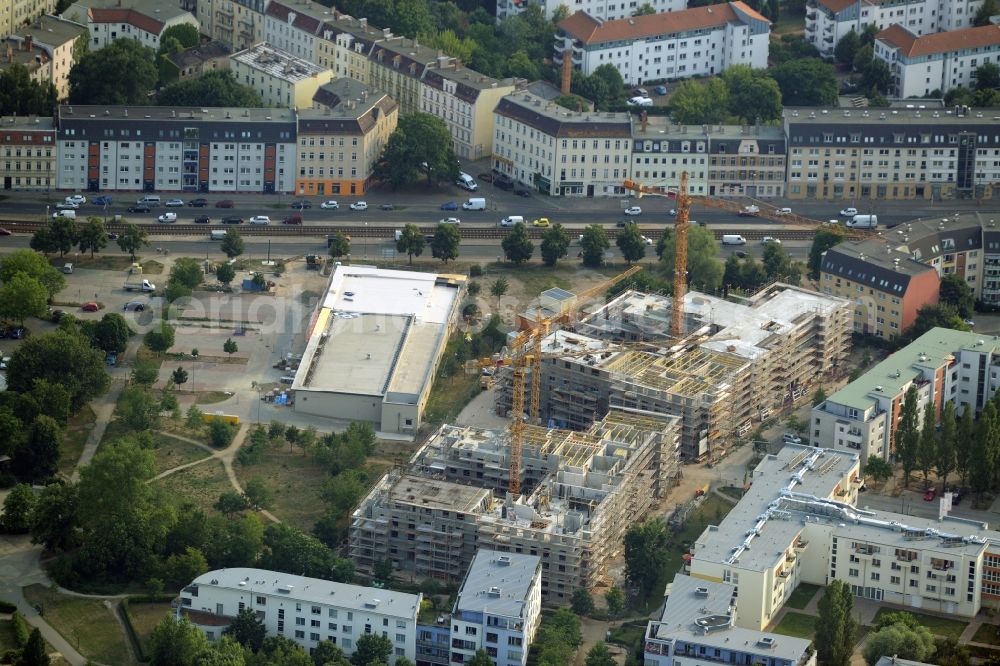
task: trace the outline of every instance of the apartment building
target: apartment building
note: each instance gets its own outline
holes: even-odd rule
[[[844,298],[853,304],[853,327],[855,332],[879,337],[890,340],[904,333],[915,321],[918,310],[925,305],[937,303],[940,280],[934,268],[914,259],[911,255],[877,240],[842,243],[824,253],[820,267],[820,289],[824,293]]]
[[[285,3],[275,0],[271,0],[267,3],[264,13],[264,40],[278,48],[298,58],[312,62],[316,60],[316,45],[321,29],[323,20],[332,16],[330,8],[321,11],[322,5],[310,3]]]
[[[480,549],[473,560],[459,590],[451,618],[451,663],[469,662],[479,649],[485,650],[497,666],[525,666],[530,645],[533,640],[541,619],[541,596],[542,564],[539,556]]]
[[[228,48],[229,52],[240,51],[266,40],[264,30],[264,11],[267,0],[198,0],[197,13],[202,33],[223,44]]]
[[[594,17],[602,20],[625,19],[634,16],[640,7],[649,4],[657,13],[666,12],[674,12],[686,9],[687,3],[676,0],[652,0],[648,3],[637,0],[582,0],[575,3],[574,7]],[[537,5],[543,12],[546,18],[551,19],[558,8],[565,3],[554,0],[540,0],[536,2],[530,2],[526,0],[498,0],[496,11],[497,22],[501,22],[505,18],[523,13],[530,6]]]
[[[101,191],[270,192],[292,192],[295,184],[296,138],[296,117],[294,111],[282,109],[130,107],[63,105],[58,110],[56,139],[58,172],[55,180],[57,189]]]
[[[849,348],[850,302],[778,283],[739,303],[691,291],[685,297],[685,338],[677,341],[669,336],[672,304],[668,297],[627,291],[574,324],[574,332],[557,331],[544,339],[542,349],[546,357],[541,364],[539,414],[543,421],[574,429],[583,429],[609,409],[624,407],[677,416],[680,420],[680,454],[685,461],[719,457],[733,442],[749,433],[753,423],[766,420],[773,412],[804,398],[812,381],[842,363]],[[507,413],[511,405],[510,383],[502,383],[496,397],[498,413]],[[642,341],[645,348],[636,349],[627,343]]]
[[[615,196],[624,194],[623,181],[629,176],[632,159],[632,118],[628,113],[592,112],[573,112],[529,92],[519,92],[502,98],[494,111],[494,136],[493,165],[496,170],[543,193],[555,196]]]
[[[52,66],[49,55],[43,47],[33,44],[31,37],[24,38],[9,36],[3,42],[2,51],[0,51],[0,71],[5,71],[9,68],[16,66],[23,67],[27,72],[30,79],[40,84],[49,83],[52,70]]]
[[[0,147],[3,159],[0,163],[0,178],[2,182],[3,190],[28,191],[48,191],[56,186],[55,180],[56,170],[56,131],[52,117],[30,117],[16,116],[0,118]]]
[[[333,76],[331,71],[265,43],[260,43],[246,50],[233,54],[230,59],[230,69],[238,82],[254,89],[259,93],[264,104],[271,107],[304,109],[311,108],[313,98],[320,86],[329,82]]]
[[[56,0],[8,0],[0,5],[0,36],[5,36],[19,32],[23,27],[41,16],[53,13],[57,5]]]
[[[837,42],[852,30],[859,34],[869,25],[875,25],[880,31],[897,24],[916,36],[971,27],[982,0],[895,0],[890,2],[882,0],[808,0],[807,5],[805,34],[806,40],[818,49],[823,57],[832,59]]]
[[[422,82],[420,110],[445,120],[453,140],[453,150],[460,160],[478,160],[493,154],[493,112],[501,98],[514,92],[514,79],[497,80],[480,74],[462,65],[456,58],[438,55],[435,66],[426,67]]]
[[[892,95],[899,98],[912,98],[939,95],[955,87],[975,87],[975,69],[986,63],[1000,63],[1000,25],[991,24],[984,26],[972,27],[920,36],[899,25],[893,25],[877,34],[874,46],[875,57],[885,62],[892,75]]]
[[[809,440],[815,445],[860,454],[863,464],[871,456],[889,460],[893,456],[896,430],[906,393],[912,386],[917,391],[919,420],[923,420],[923,411],[927,402],[933,402],[936,414],[940,414],[945,402],[953,402],[958,413],[970,408],[978,413],[1000,384],[1000,345],[993,339],[976,333],[934,328],[892,355],[812,409]]]
[[[770,22],[743,2],[738,1],[664,13],[609,20],[598,19],[580,10],[559,23],[555,43],[554,59],[560,66],[565,52],[571,52],[574,68],[588,75],[602,65],[611,63],[621,73],[626,85],[640,85],[648,81],[720,74],[733,65],[742,64],[757,68],[766,68],[769,48]]]
[[[57,99],[62,100],[69,98],[69,73],[76,60],[77,39],[87,40],[88,31],[86,26],[54,16],[46,15],[38,18],[10,36],[13,41],[20,40],[23,50],[30,52],[37,48],[46,54],[48,71],[44,78],[50,81],[56,87]]]
[[[547,605],[566,605],[575,590],[591,587],[606,576],[608,565],[620,556],[625,529],[633,521],[642,519],[667,488],[676,471],[677,424],[675,418],[633,410],[613,410],[584,433],[550,429],[526,425],[523,450],[521,494],[515,497],[506,492],[509,479],[510,433],[445,425],[420,448],[406,467],[387,473],[353,511],[349,531],[349,554],[360,572],[371,572],[376,563],[388,559],[396,571],[455,584],[479,548],[541,557],[541,596]]]
[[[708,128],[708,149],[709,155],[708,192],[709,196],[747,196],[757,198],[781,197],[785,196],[786,143],[783,131],[776,127],[749,127],[717,126]]]
[[[808,640],[756,631],[736,626],[735,622],[738,612],[735,586],[729,583],[710,581],[679,574],[674,577],[659,621],[650,621],[647,626],[644,644],[643,663],[652,666],[671,666],[711,664],[767,664],[771,666],[816,666],[817,657]]]
[[[402,37],[392,37],[376,42],[369,53],[370,84],[384,90],[401,104],[401,113],[408,114],[422,110],[423,92],[421,82],[426,70],[437,63],[438,51],[421,45],[416,40]]]
[[[374,166],[398,121],[398,104],[384,93],[373,92],[356,81],[340,78],[320,87],[314,96],[312,109],[298,111],[298,134],[299,152],[297,164],[296,192],[304,196],[319,196],[345,194],[360,195],[365,193],[370,183]]]
[[[632,127],[632,178],[647,186],[658,187],[676,187],[683,171],[688,171],[688,192],[694,195],[708,195],[708,148],[709,144],[708,127],[703,125],[673,125],[668,117],[654,116],[642,119]]]
[[[78,0],[59,16],[65,19],[87,26],[90,34],[90,50],[101,48],[118,39],[133,39],[157,51],[163,31],[172,26],[186,24],[198,29],[199,23],[192,13],[178,6],[153,0]]]
[[[207,73],[215,71],[224,71],[229,69],[229,60],[231,53],[227,45],[218,41],[207,42],[166,56],[176,69],[178,79],[182,81],[199,77]]]
[[[982,302],[991,305],[1000,305],[1000,231],[996,227],[996,223],[991,220],[985,226],[983,234],[983,262],[981,286],[979,297]]]
[[[858,199],[946,199],[962,197],[988,198],[998,196],[1000,189],[993,184],[1000,181],[1000,117],[958,107],[954,110],[910,108],[856,110],[852,109],[787,108],[783,111],[785,132],[788,143],[788,171],[787,194],[788,198]]]
[[[176,612],[206,633],[210,641],[215,642],[241,611],[251,608],[265,627],[268,636],[285,636],[310,652],[322,641],[331,641],[350,657],[362,636],[373,634],[390,638],[393,646],[390,665],[400,658],[415,660],[416,627],[422,596],[259,569],[238,567],[211,571],[201,575],[181,591]]]
[[[333,16],[324,22],[321,37],[317,44],[317,57],[316,62],[323,66],[331,68],[336,75],[352,78],[370,85],[372,73],[372,66],[368,57],[377,41],[393,37],[389,29],[381,29],[370,26],[366,18],[357,19],[348,15],[334,12]]]

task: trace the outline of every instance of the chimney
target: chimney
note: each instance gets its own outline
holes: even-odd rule
[[[640,115],[641,125],[641,130],[644,134],[646,132],[648,119],[648,115],[646,110],[643,110]]]
[[[561,95],[569,95],[571,86],[572,58],[572,49],[567,48],[563,50],[563,63],[561,85]]]

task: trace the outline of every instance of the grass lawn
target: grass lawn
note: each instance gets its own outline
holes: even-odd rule
[[[225,401],[231,397],[231,394],[223,391],[202,391],[197,393],[195,401],[195,405],[204,405],[213,404]]]
[[[226,476],[222,461],[207,461],[176,473],[155,482],[158,487],[162,488],[167,496],[191,502],[200,509],[211,511],[220,494],[233,489]]]
[[[815,622],[817,618],[815,616],[792,612],[786,612],[779,624],[773,629],[773,633],[801,638],[809,640],[813,639],[815,632]]]
[[[908,611],[901,611],[906,612],[915,617],[920,624],[928,628],[933,635],[958,639],[969,623],[960,621]],[[894,609],[886,608],[880,608],[875,617],[876,623],[881,615],[888,613],[901,612]]]
[[[13,621],[9,619],[0,620],[0,654],[11,649],[17,649],[16,638],[14,630]]]
[[[152,433],[153,439],[156,473],[160,473],[169,469],[210,456],[212,454],[189,443],[162,433]]]
[[[154,628],[171,610],[169,602],[159,603],[147,603],[130,601],[128,608],[128,614],[133,628],[141,644],[145,655],[149,656],[149,639]]]
[[[796,589],[792,593],[786,603],[789,607],[801,610],[806,608],[809,603],[820,589],[820,586],[806,583],[800,583]]]
[[[609,643],[614,643],[626,647],[632,655],[642,654],[643,643],[647,622],[629,622],[621,625],[610,630]]]
[[[66,596],[38,584],[24,587],[24,595],[29,603],[43,605],[45,619],[72,645],[76,647],[86,658],[106,664],[126,664],[131,662],[131,654],[126,643],[126,638],[120,626],[110,610],[100,600]]]
[[[96,415],[89,405],[85,405],[79,412],[71,417],[64,432],[64,437],[58,464],[59,472],[69,477],[78,463],[84,447],[96,420]]]
[[[84,268],[89,269],[119,271],[127,269],[132,263],[129,255],[105,255],[97,254],[92,258],[87,254],[72,257],[70,256],[49,258],[52,265],[60,268],[67,263],[73,263],[75,269]]]
[[[464,407],[481,391],[479,374],[467,374],[459,363],[448,376],[444,376],[448,363],[442,362],[434,378],[433,386],[425,408],[424,421],[427,427],[453,421]],[[458,332],[452,337],[443,353],[446,358],[456,356],[457,344],[462,333]]]
[[[164,270],[164,265],[160,262],[156,260],[146,260],[141,262],[141,267],[142,265],[144,275],[151,275],[162,274]]]
[[[315,462],[312,456],[306,455],[297,447],[290,454],[286,446],[267,450],[259,464],[248,466],[235,464],[234,469],[241,485],[245,485],[248,480],[259,475],[274,494],[274,505],[271,510],[281,520],[308,532],[327,506],[321,497],[323,482],[327,475],[325,470]]]
[[[772,27],[772,33],[780,38],[781,34],[798,33],[803,32],[805,27],[805,9],[804,5],[797,10],[793,10],[783,3],[780,9],[778,20]]]
[[[983,643],[993,645],[1000,645],[1000,627],[992,624],[982,624],[977,630],[972,638],[972,642]]]

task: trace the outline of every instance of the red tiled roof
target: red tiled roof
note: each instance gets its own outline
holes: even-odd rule
[[[742,20],[741,14],[753,19],[770,23],[767,19],[740,0],[734,2],[629,18],[603,21],[594,18],[580,10],[562,21],[558,27],[573,38],[587,44],[638,39],[665,34],[670,34],[719,26]]]
[[[918,37],[901,26],[893,25],[877,34],[877,39],[898,50],[907,57],[917,57],[947,52],[991,46],[1000,44],[1000,25],[989,25],[931,34]]]
[[[834,13],[838,13],[851,6],[857,4],[858,0],[818,0],[818,4]],[[862,0],[862,4],[870,5],[871,3],[866,0]]]
[[[115,8],[90,8],[91,22],[98,23],[127,23],[151,34],[160,35],[164,27],[164,23],[133,9]]]

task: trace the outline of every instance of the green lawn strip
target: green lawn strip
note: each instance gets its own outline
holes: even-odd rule
[[[610,634],[608,640],[609,643],[618,644],[628,649],[631,655],[641,655],[643,651],[643,645],[647,623],[644,621],[632,621],[610,629]]]
[[[800,610],[805,609],[809,603],[820,589],[820,586],[806,583],[800,583],[798,587],[793,591],[786,603],[789,607]]]
[[[211,453],[194,445],[164,433],[153,432],[153,451],[155,458],[155,467],[158,474],[164,471],[204,458],[209,457]]]
[[[78,413],[70,417],[65,430],[58,463],[59,472],[69,477],[78,463],[84,447],[96,420],[96,415],[89,405],[85,405]]]
[[[45,620],[82,654],[89,659],[106,664],[127,664],[132,660],[121,626],[101,600],[75,597],[62,594],[38,584],[23,588],[25,599],[32,604],[39,604],[43,607]]]
[[[290,453],[286,445],[265,452],[258,464],[250,465],[234,464],[234,470],[242,487],[248,480],[260,476],[275,495],[271,512],[281,520],[306,531],[310,531],[314,523],[325,512],[326,504],[321,497],[327,472],[311,455],[305,454],[298,446]]]
[[[801,638],[809,640],[813,639],[815,632],[815,628],[816,616],[793,612],[786,612],[784,616],[777,626],[773,629],[773,633]]]
[[[906,612],[915,617],[920,624],[928,628],[932,634],[944,637],[952,637],[958,640],[968,624],[966,622],[913,612],[907,610]],[[879,617],[886,613],[899,612],[900,609],[886,608],[880,608],[875,617],[876,624]]]
[[[149,640],[154,629],[159,622],[171,612],[171,604],[167,602],[145,602],[132,598],[126,606],[128,619],[140,643],[144,655],[148,658],[150,654]]]
[[[155,482],[156,486],[162,489],[167,497],[175,498],[179,501],[189,501],[199,508],[206,510],[212,510],[221,493],[232,490],[221,461],[211,460],[188,468],[167,476]]]
[[[997,625],[984,623],[979,626],[972,639],[972,642],[994,645],[1000,645],[1000,629]]]

